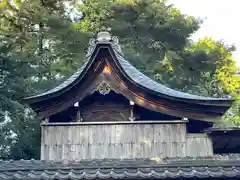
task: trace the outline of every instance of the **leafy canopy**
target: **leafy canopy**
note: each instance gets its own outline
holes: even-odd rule
[[[0,158],[11,159],[22,159],[39,158],[40,144],[40,129],[39,122],[33,113],[28,108],[23,106],[22,97],[52,88],[71,74],[82,64],[89,37],[93,35],[101,26],[111,27],[113,34],[119,37],[126,57],[131,63],[144,73],[158,81],[172,88],[183,91],[206,96],[222,97],[230,95],[239,99],[238,89],[240,84],[234,75],[236,68],[232,55],[234,48],[218,41],[207,38],[194,42],[189,41],[190,36],[200,28],[201,21],[191,16],[183,15],[178,9],[166,5],[165,1],[155,0],[88,0],[79,5],[70,0],[11,0],[13,1],[3,0],[0,3],[0,60],[1,64],[0,75],[0,120],[1,124],[0,145]],[[240,120],[239,100],[226,115],[225,119],[236,122]],[[82,16],[70,19],[71,12],[70,7],[77,10]]]

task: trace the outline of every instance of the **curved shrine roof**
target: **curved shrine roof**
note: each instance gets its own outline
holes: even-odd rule
[[[90,39],[89,48],[86,58],[85,63],[71,76],[66,80],[56,87],[45,92],[40,94],[25,98],[26,100],[54,95],[54,93],[58,92],[62,90],[66,89],[74,83],[79,77],[83,76],[84,69],[85,69],[92,59],[91,56],[95,49],[99,46],[109,44],[112,49],[117,60],[123,70],[130,79],[139,85],[147,89],[156,93],[157,94],[162,94],[167,96],[172,97],[183,99],[196,100],[209,101],[231,101],[231,99],[225,98],[216,98],[200,96],[178,91],[170,88],[155,81],[144,74],[138,70],[130,63],[125,59],[121,50],[121,46],[119,45],[118,40],[116,37],[112,37],[109,32],[100,32],[97,38],[95,39]],[[105,39],[100,36],[110,36],[106,38],[110,38],[109,39]]]

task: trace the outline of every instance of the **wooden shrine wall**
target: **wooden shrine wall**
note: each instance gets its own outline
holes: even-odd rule
[[[191,156],[200,154],[203,155],[209,155],[212,151],[210,146],[202,146],[199,144],[195,149],[196,142],[206,142],[202,136],[200,139],[195,142],[187,136],[185,123],[165,124],[154,122],[151,123],[147,122],[130,122],[126,123],[113,123],[89,125],[89,123],[80,123],[69,125],[42,125],[42,136],[41,159],[44,160],[71,160],[113,158],[137,158],[172,157],[176,156],[180,157],[192,155]],[[196,149],[201,152],[196,153]]]
[[[206,134],[197,133],[195,134],[189,134],[187,135],[187,139],[186,143],[187,143],[186,147],[187,149],[186,153],[187,155],[192,157],[199,156],[212,156],[213,154],[213,148],[212,139]]]

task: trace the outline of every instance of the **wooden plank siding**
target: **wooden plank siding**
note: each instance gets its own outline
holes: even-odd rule
[[[186,151],[187,155],[192,157],[199,156],[212,156],[213,154],[213,147],[212,140],[207,134],[199,133],[197,134],[188,134],[187,136],[187,140]]]
[[[199,149],[200,153],[195,152],[194,148],[190,147],[191,145],[195,145],[193,140],[187,138],[186,129],[186,123],[175,123],[171,124],[161,123],[133,123],[123,123],[115,124],[109,123],[95,124],[79,123],[75,125],[46,125],[42,126],[42,137],[41,160],[71,160],[92,159],[115,158],[137,158],[172,157],[176,156],[181,157],[188,156],[188,153],[192,155],[199,154],[204,155],[205,152],[211,152],[206,149]],[[205,141],[202,137],[196,142]],[[204,148],[212,148],[206,145]],[[193,152],[189,149],[194,150]]]

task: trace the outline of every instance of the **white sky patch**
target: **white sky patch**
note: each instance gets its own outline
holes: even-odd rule
[[[76,6],[80,5],[81,3],[82,5],[82,1],[80,0],[76,0],[74,4],[74,5],[67,1],[64,2],[65,8],[66,8],[66,12],[70,17],[73,22],[75,21],[79,21],[82,16],[82,13],[77,10]]]
[[[191,37],[195,41],[201,39],[207,36],[212,38],[216,40],[222,40],[229,45],[234,44],[237,48],[236,52],[234,52],[233,56],[239,66],[240,66],[240,34],[239,36],[240,29],[240,25],[239,21],[240,15],[240,0],[168,0],[168,4],[173,4],[176,8],[180,9],[182,13],[194,16],[199,17],[205,21],[201,26],[201,28]]]

